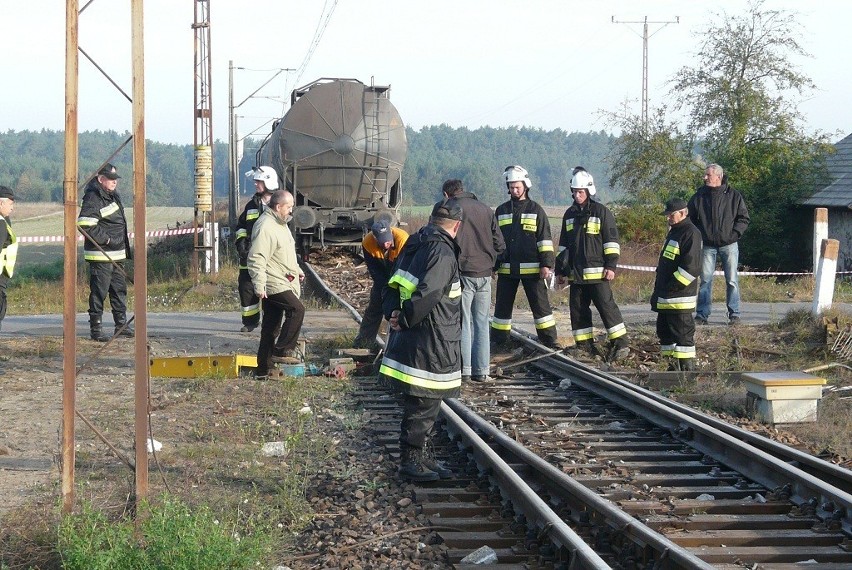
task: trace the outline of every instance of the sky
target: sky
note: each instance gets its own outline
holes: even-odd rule
[[[572,132],[611,131],[600,111],[618,111],[625,103],[639,113],[642,83],[642,23],[648,19],[649,106],[666,103],[667,82],[680,67],[698,65],[694,55],[703,34],[714,32],[714,13],[746,14],[747,0],[209,0],[211,29],[213,137],[225,141],[228,137],[229,62],[233,62],[234,100],[241,138],[251,134],[266,135],[270,120],[286,112],[290,90],[322,77],[344,77],[391,87],[390,97],[406,124],[415,129],[438,124],[467,128],[525,126]],[[60,0],[0,0],[0,132],[64,128],[65,3]],[[190,0],[144,0],[146,139],[186,145],[194,143],[194,2]],[[765,8],[796,11],[801,28],[800,43],[813,57],[792,60],[819,88],[798,105],[807,131],[837,132],[835,140],[852,132],[852,74],[842,47],[852,13],[850,0],[765,0]],[[128,94],[132,93],[130,47],[130,0],[80,0],[79,44]],[[79,79],[79,130],[131,130],[132,105],[81,55]],[[262,88],[282,67],[284,71]]]

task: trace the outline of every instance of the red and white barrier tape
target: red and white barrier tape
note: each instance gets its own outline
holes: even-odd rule
[[[163,230],[145,231],[145,238],[160,237],[164,237],[176,235],[191,234],[196,232],[200,233],[203,228],[191,228],[168,230]],[[64,236],[18,236],[18,242],[23,243],[64,242]],[[85,238],[81,235],[77,235],[77,241],[81,241]],[[134,232],[129,232],[130,240],[135,236]]]

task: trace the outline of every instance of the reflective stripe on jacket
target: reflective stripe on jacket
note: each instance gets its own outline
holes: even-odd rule
[[[77,220],[77,227],[84,232],[84,257],[87,262],[100,262],[121,261],[130,258],[130,250],[126,219],[123,206],[117,191],[109,192],[95,178],[87,185]]]
[[[13,230],[10,221],[0,216],[0,220],[4,223],[0,228],[0,249],[0,275],[5,274],[10,278],[13,276],[19,243]]]
[[[559,247],[555,271],[557,275],[567,277],[569,281],[579,284],[600,282],[604,280],[604,270],[609,269],[615,271],[620,254],[619,236],[614,216],[606,206],[589,198],[581,208],[575,201],[566,211],[563,216]]]
[[[404,393],[422,397],[441,398],[458,396],[461,384],[461,286],[457,259],[458,247],[450,235],[437,226],[429,224],[410,237],[398,259],[393,274],[384,290],[383,301],[383,313],[388,320],[394,310],[399,310],[400,331],[391,331],[380,369],[380,374],[395,381]]]
[[[502,232],[506,250],[498,256],[496,269],[499,274],[508,275],[514,278],[539,278],[541,267],[554,267],[554,246],[551,235],[549,220],[543,208],[532,199],[519,200],[510,200],[498,206],[495,212],[498,226]]]
[[[695,311],[702,261],[702,241],[700,232],[688,217],[670,228],[659,257],[653,294],[651,298],[651,309],[656,312],[684,313]]]

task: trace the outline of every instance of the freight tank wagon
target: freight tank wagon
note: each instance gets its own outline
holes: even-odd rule
[[[364,234],[375,221],[382,219],[397,226],[401,193],[401,177],[407,150],[405,126],[389,98],[390,86],[366,85],[358,80],[324,78],[292,91],[290,110],[275,123],[271,133],[258,151],[257,164],[273,166],[294,196],[293,229],[300,252],[305,258],[313,245],[359,245]]]

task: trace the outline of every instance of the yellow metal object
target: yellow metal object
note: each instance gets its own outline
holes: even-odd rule
[[[152,377],[189,378],[195,378],[207,376],[213,377],[234,378],[239,377],[242,368],[257,368],[257,356],[238,355],[211,355],[159,358],[151,358],[150,363],[150,373]]]

